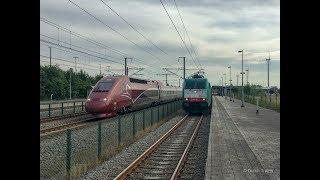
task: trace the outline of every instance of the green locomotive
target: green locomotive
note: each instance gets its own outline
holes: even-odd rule
[[[203,75],[197,74],[195,74],[190,77],[185,79],[184,83],[183,84],[183,108],[186,112],[191,114],[206,113],[211,113],[212,101],[212,89],[210,83],[209,84],[207,77],[206,79]]]

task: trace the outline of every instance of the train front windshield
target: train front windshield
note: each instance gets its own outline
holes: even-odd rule
[[[114,81],[110,81],[108,82],[99,82],[98,84],[93,91],[94,92],[106,92],[110,91],[114,83]]]
[[[185,89],[205,89],[206,81],[186,81]]]

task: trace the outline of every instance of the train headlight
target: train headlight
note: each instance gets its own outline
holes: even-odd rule
[[[88,97],[87,101],[91,101],[90,97],[89,99]]]
[[[108,98],[104,98],[103,101],[106,101],[107,99]]]
[[[202,100],[205,101],[207,99],[203,98]]]
[[[186,101],[188,101],[188,98],[185,98]]]

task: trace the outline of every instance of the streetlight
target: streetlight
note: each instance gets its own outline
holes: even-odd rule
[[[237,79],[237,89],[238,87],[238,81],[239,75],[238,74],[236,75]]]
[[[232,101],[231,96],[231,92],[232,94],[231,89],[231,80],[232,82],[231,77],[231,66],[228,66],[228,67],[230,70],[230,75],[229,79],[230,77],[229,82],[229,93],[230,101]]]
[[[241,107],[244,107],[244,96],[243,81],[243,73],[244,75],[243,68],[243,50],[239,50],[238,53],[242,53],[242,69],[241,73],[242,77],[242,96],[241,103]]]
[[[249,74],[249,68],[247,68],[246,71],[247,72],[246,76],[246,80],[247,80],[246,84],[249,85],[249,80],[248,82]]]

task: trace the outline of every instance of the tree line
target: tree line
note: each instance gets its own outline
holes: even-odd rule
[[[253,84],[248,85],[248,84],[244,86],[244,94],[248,95],[252,95],[256,96],[265,95],[265,93],[268,91],[264,89],[263,89],[261,85]],[[232,88],[232,92],[237,93],[241,93],[241,86],[237,86]],[[275,92],[271,90],[270,89],[270,93],[276,93],[280,94],[280,88],[276,91],[278,92]]]
[[[104,76],[100,75],[97,75],[93,77],[87,74],[85,71],[81,70],[77,72],[70,70],[63,70],[56,65],[54,66],[40,66],[40,100],[50,100],[52,94],[52,99],[55,100],[69,99],[70,77],[71,72],[71,87],[72,91],[71,95],[72,99],[75,98],[87,98],[88,93],[91,89],[96,83],[98,81]]]

